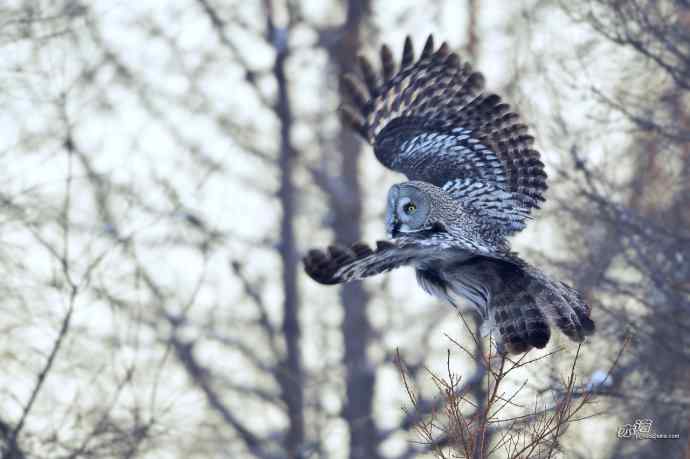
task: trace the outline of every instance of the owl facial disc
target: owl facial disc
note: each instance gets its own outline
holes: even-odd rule
[[[388,199],[386,217],[386,227],[388,234],[391,238],[401,233],[404,234],[415,233],[431,229],[428,220],[431,208],[431,203],[429,197],[425,192],[410,184],[405,183],[392,186],[388,194]]]

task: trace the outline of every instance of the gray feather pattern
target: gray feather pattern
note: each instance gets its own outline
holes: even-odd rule
[[[450,52],[446,43],[434,52],[433,38],[429,37],[419,60],[415,61],[411,40],[406,39],[402,66],[397,70],[390,48],[381,48],[382,82],[367,59],[360,59],[362,80],[348,75],[343,86],[352,101],[342,106],[343,119],[373,145],[375,154],[382,164],[407,176],[410,181],[393,186],[389,194],[385,223],[392,240],[378,242],[375,250],[360,242],[350,247],[331,246],[326,250],[310,250],[304,260],[306,273],[320,284],[335,284],[358,280],[404,266],[414,267],[420,287],[428,293],[455,306],[463,300],[473,306],[483,321],[482,329],[493,334],[503,351],[520,354],[533,347],[543,348],[550,339],[552,325],[578,343],[595,331],[589,307],[575,288],[552,279],[511,252],[507,237],[523,229],[532,209],[539,207],[546,187],[546,174],[527,128],[497,95],[482,93],[484,77]]]

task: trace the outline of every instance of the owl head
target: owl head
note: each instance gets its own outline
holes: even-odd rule
[[[445,231],[446,215],[451,208],[457,208],[444,190],[425,182],[411,181],[400,184],[393,185],[389,191],[388,196],[386,216],[386,229],[391,238],[401,234],[412,236],[423,236],[431,232]]]

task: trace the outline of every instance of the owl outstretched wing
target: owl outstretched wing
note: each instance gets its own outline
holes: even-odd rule
[[[349,247],[338,245],[329,246],[326,250],[311,249],[303,259],[306,273],[317,282],[328,285],[343,283],[381,274],[403,266],[421,263],[428,264],[434,259],[445,260],[458,258],[462,260],[476,256],[481,256],[518,265],[524,264],[513,252],[492,253],[481,252],[462,242],[438,233],[428,238],[414,238],[402,237],[384,241],[377,241],[375,249],[370,248],[366,243],[358,242]]]
[[[335,284],[348,282],[390,271],[399,267],[410,264],[417,258],[422,257],[435,250],[435,248],[410,242],[401,242],[395,241],[377,241],[375,251],[364,243],[355,243],[351,247],[331,246],[326,250],[311,249],[303,259],[306,273],[320,284]]]
[[[344,86],[351,99],[340,108],[344,120],[374,147],[376,158],[387,167],[404,174],[411,180],[419,180],[443,187],[465,206],[471,207],[499,232],[507,235],[523,229],[531,209],[540,207],[546,186],[546,174],[538,152],[532,148],[533,138],[516,113],[495,94],[483,92],[484,78],[450,51],[446,43],[435,49],[433,37],[429,36],[419,59],[415,60],[411,38],[406,39],[401,63],[397,71],[390,49],[384,45],[381,50],[382,69],[380,79],[367,59],[360,57],[361,78],[351,74],[345,76]]]

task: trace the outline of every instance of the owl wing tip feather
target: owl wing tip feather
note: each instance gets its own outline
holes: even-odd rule
[[[305,268],[305,272],[314,280],[323,284],[333,284],[338,282],[333,277],[338,267],[334,265],[329,257],[324,251],[317,249],[311,249],[302,260]]]
[[[317,282],[326,285],[342,283],[387,271],[405,263],[406,257],[396,257],[401,252],[388,252],[397,248],[401,248],[396,242],[380,240],[376,242],[376,249],[372,249],[368,244],[361,242],[354,243],[349,247],[338,245],[330,245],[325,250],[317,249],[310,249],[302,259],[306,274]]]

